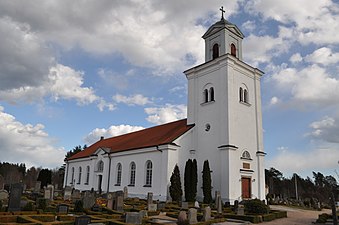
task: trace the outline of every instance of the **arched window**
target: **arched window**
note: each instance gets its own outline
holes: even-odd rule
[[[99,172],[103,172],[104,166],[104,162],[101,160],[100,160],[97,165],[97,171]]]
[[[72,168],[71,172],[72,170],[71,177],[71,184],[75,183],[74,182],[74,176],[75,170],[73,166]]]
[[[133,162],[131,162],[130,167],[130,182],[129,186],[135,186],[135,182],[136,168],[136,164]]]
[[[209,91],[210,93],[210,101],[214,101],[214,89],[212,86]]]
[[[146,175],[145,186],[150,187],[152,186],[152,163],[149,159],[146,163]]]
[[[218,57],[219,57],[219,45],[218,44],[214,44],[213,47],[213,53],[212,58],[214,59]]]
[[[247,159],[251,159],[250,153],[248,151],[244,151],[242,154],[242,157],[240,158]]]
[[[121,163],[118,163],[117,168],[117,175],[116,186],[120,186],[121,184],[122,169],[122,167]]]
[[[208,91],[206,88],[204,91],[204,101],[205,103],[208,102]]]
[[[247,103],[248,103],[248,92],[245,88],[244,90],[244,102]]]
[[[236,57],[236,48],[234,44],[232,42],[231,47],[231,55]]]
[[[241,86],[239,89],[239,101],[242,102],[243,102],[243,89]]]
[[[90,168],[90,166],[87,166],[86,169],[86,183],[84,184],[89,184]]]
[[[78,177],[78,183],[76,184],[80,184],[81,183],[82,169],[80,166],[78,172],[79,172]]]

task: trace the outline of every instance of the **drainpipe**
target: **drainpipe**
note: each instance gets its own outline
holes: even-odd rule
[[[66,175],[64,188],[65,186],[66,188],[67,184],[68,172],[69,168],[69,164],[67,160],[67,158],[65,161],[67,166],[66,169]]]
[[[109,163],[108,179],[107,189],[107,193],[109,193],[109,187],[110,181],[111,167],[111,158],[110,153],[108,153]]]

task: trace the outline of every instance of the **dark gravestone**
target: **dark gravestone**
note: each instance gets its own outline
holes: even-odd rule
[[[95,193],[89,192],[91,191],[87,191],[84,193],[84,197],[82,198],[83,204],[84,209],[90,209],[95,203],[96,202]]]
[[[117,196],[116,199],[116,209],[114,209],[120,212],[124,211],[123,210],[124,202],[123,195],[119,195],[121,196]]]
[[[142,222],[142,215],[138,212],[126,212],[126,217],[125,222],[128,224],[141,224]]]
[[[68,210],[69,206],[65,204],[58,204],[56,209],[57,213],[63,214],[67,214],[68,212]]]
[[[166,207],[166,203],[162,202],[161,202],[157,204],[157,209],[160,210],[164,209]]]
[[[16,184],[12,184],[10,189],[9,200],[8,211],[20,211],[20,204],[21,196],[23,191],[23,187],[22,183],[18,183]]]
[[[75,225],[87,225],[91,222],[91,218],[89,216],[85,215],[77,217],[75,219]]]

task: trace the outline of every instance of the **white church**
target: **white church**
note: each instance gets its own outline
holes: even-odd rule
[[[229,22],[222,16],[221,20],[212,25],[202,37],[205,41],[205,63],[196,66],[185,71],[188,82],[188,100],[187,119],[177,121],[106,139],[102,138],[97,142],[78,153],[65,160],[66,166],[64,186],[71,186],[80,190],[91,190],[107,192],[119,191],[128,186],[128,197],[136,197],[145,198],[148,192],[152,192],[155,199],[167,200],[169,195],[170,178],[176,163],[179,167],[183,186],[185,164],[188,159],[196,159],[198,168],[198,187],[197,199],[202,201],[202,179],[203,161],[208,160],[210,165],[212,182],[212,195],[216,190],[220,192],[223,201],[232,203],[237,200],[256,198],[263,200],[265,195],[264,156],[260,80],[263,72],[249,65],[242,61],[242,40],[244,36],[237,26]]]

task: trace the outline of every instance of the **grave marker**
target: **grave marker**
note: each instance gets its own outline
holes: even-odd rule
[[[126,212],[126,217],[125,222],[128,224],[141,224],[142,222],[142,218],[140,213],[138,212]]]
[[[85,215],[77,217],[75,219],[75,225],[87,225],[91,222],[91,218],[89,216]]]
[[[148,192],[147,197],[147,204],[152,204],[153,202],[153,193],[152,192]]]
[[[198,222],[197,219],[197,209],[193,208],[190,208],[188,211],[188,216],[189,224],[196,224]]]
[[[16,184],[12,184],[10,190],[9,198],[8,211],[20,211],[20,204],[21,196],[23,191],[23,187],[22,183],[18,183]]]
[[[203,221],[205,221],[205,222],[210,220],[211,218],[211,208],[208,206],[204,208],[203,211]]]

